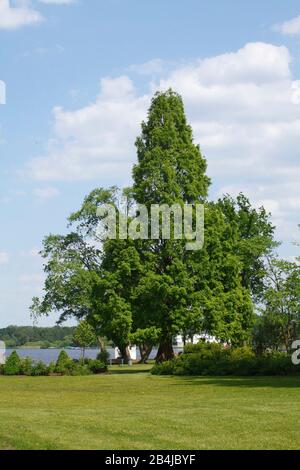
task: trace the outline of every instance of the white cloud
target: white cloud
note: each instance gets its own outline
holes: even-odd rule
[[[274,29],[286,35],[299,35],[300,33],[300,16],[298,16],[288,21],[286,21],[278,25],[275,25]]]
[[[4,252],[1,252],[0,250],[0,265],[2,265],[7,264],[9,260],[9,257],[8,253]]]
[[[123,76],[116,79],[105,78],[101,80],[101,88],[100,93],[95,102],[74,112],[66,111],[59,107],[53,109],[54,121],[54,129],[55,137],[48,143],[48,154],[32,160],[29,165],[29,170],[34,179],[41,180],[79,180],[96,178],[103,175],[128,173],[131,164],[135,158],[133,145],[141,120],[145,118],[148,101],[148,97],[137,97],[132,82],[128,77]]]
[[[58,180],[105,179],[111,174],[116,183],[120,183],[125,174],[129,178],[131,166],[137,157],[133,142],[140,131],[140,122],[145,117],[153,90],[171,87],[182,94],[188,118],[192,125],[195,136],[208,160],[208,172],[217,186],[223,190],[230,186],[233,192],[245,191],[258,203],[263,200],[275,212],[276,220],[283,227],[293,226],[297,230],[300,195],[300,112],[299,97],[300,81],[293,78],[290,67],[292,59],[287,48],[263,43],[252,43],[237,51],[175,67],[154,85],[149,83],[151,91],[148,95],[139,96],[131,80],[125,76],[114,79],[106,78],[101,81],[101,91],[95,102],[75,111],[67,111],[60,108],[54,108],[53,139],[49,140],[47,153],[31,161],[28,168],[32,177],[38,180]]]
[[[8,30],[13,29],[17,29],[23,26],[35,24],[41,22],[43,18],[41,14],[37,11],[31,7],[29,2],[19,1],[19,5],[15,7],[11,5],[11,0],[0,0],[0,29]]]
[[[45,200],[47,199],[51,199],[58,196],[60,193],[60,192],[57,188],[53,187],[43,187],[41,188],[36,188],[33,190],[33,194],[39,199]]]
[[[230,85],[242,83],[254,83],[257,85],[265,83],[271,83],[290,76],[289,64],[291,59],[288,49],[283,46],[279,47],[264,43],[249,43],[236,52],[227,53],[214,57],[201,60],[188,66],[184,66],[174,71],[170,78],[176,76],[177,81],[181,80],[187,76],[198,83],[207,86],[226,84]]]
[[[278,236],[287,242],[298,236],[300,189],[299,185],[300,169],[300,125],[299,80],[293,80],[290,68],[291,58],[286,48],[260,43],[248,45],[235,54],[229,54],[202,61],[196,65],[173,72],[169,78],[159,83],[162,88],[172,86],[182,94],[195,131],[195,136],[208,158],[209,172],[222,186],[219,190],[219,194],[226,192],[235,193],[242,191],[249,195],[258,206],[263,204],[274,214],[274,223],[279,227]]]

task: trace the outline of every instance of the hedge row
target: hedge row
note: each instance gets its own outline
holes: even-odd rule
[[[86,359],[83,361],[74,360],[69,357],[65,351],[61,351],[56,362],[53,362],[48,365],[40,361],[36,362],[29,358],[21,359],[15,350],[8,358],[5,364],[0,366],[0,374],[3,375],[13,376],[17,375],[34,376],[66,375],[76,376],[77,375],[89,375],[107,372],[107,366],[102,362],[98,360]]]
[[[238,348],[226,348],[219,344],[214,343],[210,344],[206,343],[200,343],[196,345],[187,345],[183,354],[173,360],[154,366],[151,372],[155,375],[172,375],[203,376],[236,376],[291,375],[300,373],[300,367],[292,364],[291,357],[283,353],[271,353],[260,356],[256,356],[254,352],[248,347]]]

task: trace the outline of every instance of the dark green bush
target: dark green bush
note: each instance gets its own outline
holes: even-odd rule
[[[31,358],[27,357],[21,361],[21,369],[20,373],[23,375],[30,376],[32,375],[33,367],[33,361]]]
[[[219,344],[209,344],[201,343],[197,345],[188,345],[182,355],[172,360],[156,366],[152,369],[152,374],[159,375],[182,375],[217,376],[233,375],[240,376],[273,375],[284,375],[300,373],[300,367],[293,365],[290,357],[283,353],[271,353],[260,356],[256,356],[252,350],[248,347],[238,348],[226,348]]]
[[[34,365],[32,369],[32,376],[45,376],[49,375],[48,369],[47,365],[46,365],[41,361],[40,361]]]
[[[21,360],[19,356],[16,351],[13,351],[7,359],[6,362],[3,367],[3,371],[4,375],[17,375],[21,374]]]
[[[70,375],[75,363],[72,360],[64,350],[62,350],[59,355],[55,366],[55,373],[65,375]]]
[[[98,360],[105,364],[106,365],[108,364],[110,356],[109,352],[106,350],[102,350],[104,351],[99,352],[97,356],[97,360]]]
[[[180,357],[179,359],[175,359],[159,364],[155,365],[150,372],[154,375],[178,375],[174,373],[175,371],[176,365],[179,367],[183,367],[179,364],[182,362]],[[186,373],[182,375],[188,375]]]
[[[208,355],[222,353],[226,350],[225,349],[223,345],[219,343],[207,343],[203,341],[198,342],[200,343],[194,344],[189,343],[185,345],[184,350],[184,354],[196,353],[200,353],[206,355]]]
[[[79,360],[72,360],[65,351],[61,351],[56,363],[52,362],[48,366],[41,361],[35,363],[31,358],[20,359],[15,350],[8,358],[5,364],[0,366],[0,374],[9,375],[43,376],[54,375],[54,374],[75,376],[97,374],[102,373],[107,371],[107,366],[101,361],[97,360],[87,359],[83,362]]]
[[[107,367],[105,363],[101,362],[102,361],[95,359],[97,360],[91,360],[88,365],[89,368],[92,373],[97,374],[102,373],[107,371]]]
[[[62,375],[79,376],[87,375],[91,375],[91,372],[87,365],[82,364],[78,362],[78,363],[73,362],[72,366],[69,367],[64,374],[60,374]]]
[[[73,360],[69,357],[65,351],[61,351],[56,363],[55,367],[54,372],[61,375],[68,375],[75,376],[86,375],[90,375],[92,372],[89,365],[92,360],[87,358],[83,360]]]
[[[48,375],[52,375],[55,374],[55,370],[56,366],[55,362],[50,362],[50,364],[48,366]]]

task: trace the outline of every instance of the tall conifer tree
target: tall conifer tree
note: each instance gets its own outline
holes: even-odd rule
[[[192,130],[187,122],[181,97],[171,90],[156,93],[149,109],[147,122],[142,122],[142,133],[136,142],[138,162],[133,169],[133,193],[137,203],[146,205],[149,209],[152,204],[166,204],[170,206],[176,203],[181,205],[203,203],[206,198],[210,181],[206,174],[206,159],[202,156],[199,146],[193,142]],[[173,239],[171,234],[171,240],[152,240],[149,244],[145,243],[144,247],[154,254],[150,264],[151,268],[141,281],[138,291],[139,304],[143,307],[139,315],[149,315],[149,320],[160,327],[162,333],[157,358],[158,362],[173,357],[172,337],[179,331],[188,308],[193,290],[193,283],[189,278],[188,266],[186,261],[187,255],[183,243]]]
[[[133,173],[135,198],[138,203],[147,205],[156,204],[190,203],[203,202],[207,195],[210,180],[206,175],[206,159],[202,156],[199,146],[193,142],[192,129],[187,123],[182,98],[172,90],[162,93],[156,93],[149,110],[147,123],[143,122],[141,135],[136,141],[138,164],[134,166]]]

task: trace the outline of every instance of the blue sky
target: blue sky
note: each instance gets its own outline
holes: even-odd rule
[[[300,197],[300,46],[300,8],[297,0],[264,0],[248,2],[237,0],[212,0],[208,2],[196,0],[48,0],[16,1],[0,0],[0,78],[7,86],[6,104],[0,106],[0,170],[1,174],[0,203],[1,218],[0,253],[0,326],[11,324],[30,324],[28,307],[32,296],[41,293],[43,277],[38,251],[45,234],[65,231],[67,215],[79,206],[84,196],[94,187],[115,184],[122,186],[130,182],[130,168],[135,159],[134,141],[154,91],[171,86],[183,95],[189,120],[194,128],[195,140],[200,143],[208,162],[208,172],[213,180],[210,196],[214,198],[223,193],[244,191],[256,205],[263,204],[272,211],[278,238],[283,241],[282,250],[287,257],[298,254],[292,243],[298,236]],[[40,324],[54,324],[53,316]]]

